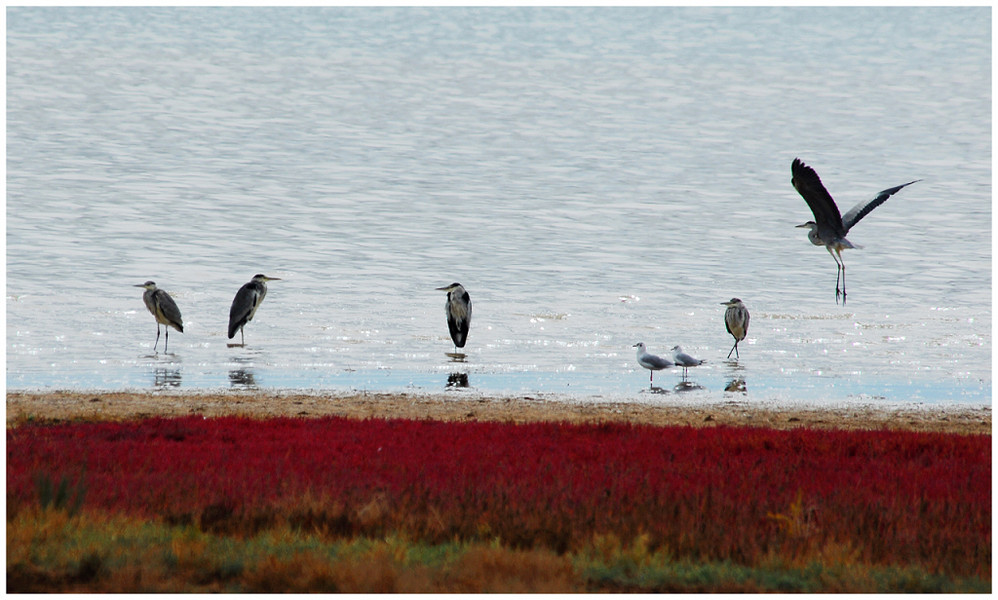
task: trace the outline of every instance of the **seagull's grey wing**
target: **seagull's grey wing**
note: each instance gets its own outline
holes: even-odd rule
[[[641,357],[641,361],[649,368],[657,370],[668,368],[674,366],[672,362],[659,356],[650,354],[645,354]]]
[[[688,354],[684,352],[682,353],[678,353],[675,357],[676,364],[687,367],[700,365],[703,361],[695,358]]]
[[[873,198],[869,200],[861,202],[848,211],[842,218],[843,224],[847,232],[858,222],[871,211],[885,202],[890,197],[905,187],[921,180],[915,180],[907,183],[881,191]]]
[[[819,226],[830,227],[838,237],[844,237],[846,233],[840,212],[834,201],[823,185],[815,171],[810,167],[804,164],[799,158],[795,158],[792,164],[792,178],[791,182],[794,187],[804,199],[812,211],[816,222]]]
[[[259,295],[254,285],[254,282],[249,282],[240,288],[235,297],[230,308],[228,332],[228,338],[232,339],[239,327],[243,326],[252,315],[258,303]]]
[[[172,327],[183,333],[183,326],[181,313],[177,305],[171,296],[163,290],[157,289],[154,293],[154,300],[163,316],[169,323]]]

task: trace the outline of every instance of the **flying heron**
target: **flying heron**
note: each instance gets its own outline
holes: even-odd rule
[[[640,366],[650,370],[650,383],[653,382],[653,375],[655,370],[660,370],[674,366],[673,362],[662,357],[648,353],[644,343],[639,343],[632,346],[637,348],[637,360]]]
[[[228,331],[228,338],[232,339],[238,329],[240,333],[242,344],[245,345],[243,329],[246,323],[252,320],[258,308],[267,294],[266,281],[280,280],[280,278],[271,277],[261,274],[257,274],[248,282],[241,287],[235,297],[230,308]]]
[[[724,319],[727,332],[732,335],[735,341],[733,348],[729,352],[727,359],[733,351],[738,359],[738,352],[737,347],[738,343],[746,337],[750,319],[750,315],[742,300],[733,297],[730,301],[720,303],[728,307],[724,315]]]
[[[156,283],[150,280],[142,284],[137,284],[133,287],[140,287],[146,290],[143,294],[143,301],[149,311],[155,318],[157,325],[157,335],[154,350],[156,349],[160,335],[159,325],[163,323],[166,333],[165,352],[168,352],[168,330],[170,326],[183,333],[183,325],[180,310],[170,295],[164,290],[157,288]]]
[[[821,182],[816,172],[796,157],[792,164],[792,184],[812,210],[815,220],[796,226],[800,228],[809,228],[808,237],[812,244],[825,247],[835,260],[837,265],[836,298],[837,304],[840,294],[839,281],[841,276],[841,293],[843,306],[846,302],[845,267],[841,257],[841,250],[858,247],[849,242],[845,237],[853,226],[875,208],[882,204],[890,197],[905,187],[920,180],[916,180],[881,191],[872,199],[858,203],[843,216],[834,201]]]
[[[456,282],[446,286],[435,289],[439,291],[446,291],[448,295],[445,305],[445,311],[450,334],[455,346],[455,354],[457,349],[465,346],[470,327],[472,312],[472,306],[469,294],[461,284]]]
[[[706,361],[699,359],[693,357],[682,350],[681,346],[677,345],[672,348],[672,357],[676,365],[683,367],[683,376],[686,376],[688,368],[701,365]]]

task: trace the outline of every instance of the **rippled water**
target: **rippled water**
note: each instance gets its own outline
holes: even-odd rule
[[[487,393],[548,393],[661,401],[681,398],[990,404],[991,392],[991,12],[984,8],[502,9],[8,8],[7,12],[7,388],[145,389],[286,388],[340,391],[443,391],[451,380]],[[849,302],[834,303],[835,262],[795,227],[812,215],[790,184],[790,163],[796,155],[815,168],[843,210],[889,186],[921,178],[863,220],[848,237],[865,249],[847,251]],[[154,324],[134,286],[150,278],[173,294],[184,315],[185,333],[170,336],[170,354],[153,352]],[[246,333],[246,348],[227,346],[228,306],[238,288],[259,271],[278,278]],[[453,361],[438,286],[463,282],[475,303],[466,359]],[[683,384],[678,370],[655,375],[665,395],[648,395],[648,373],[634,361],[634,342],[662,354],[676,344],[708,361]],[[742,297],[753,316],[738,362],[724,360],[732,341],[724,329],[722,300]]]

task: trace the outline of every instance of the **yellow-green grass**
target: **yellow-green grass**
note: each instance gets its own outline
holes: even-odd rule
[[[991,582],[972,578],[951,578],[916,568],[864,564],[849,544],[828,544],[798,556],[773,555],[754,567],[715,561],[698,562],[673,556],[667,548],[651,548],[644,536],[623,541],[611,535],[596,536],[582,548],[561,555],[547,548],[517,549],[498,539],[426,543],[392,532],[376,540],[369,537],[338,538],[281,523],[251,536],[210,534],[197,528],[87,510],[74,512],[51,507],[20,510],[7,521],[7,585],[10,592],[446,592],[775,592],[991,592]]]

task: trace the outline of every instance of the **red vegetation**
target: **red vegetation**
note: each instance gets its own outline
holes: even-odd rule
[[[186,418],[19,427],[7,430],[7,515],[38,501],[37,480],[67,478],[86,489],[84,506],[196,524],[206,529],[241,534],[268,527],[279,519],[327,535],[381,535],[395,530],[428,541],[498,538],[515,547],[546,547],[561,552],[583,546],[602,533],[628,540],[644,534],[653,548],[666,548],[678,558],[724,559],[749,565],[773,556],[812,556],[826,547],[851,548],[856,560],[878,564],[919,565],[934,572],[991,578],[991,437],[924,433],[657,427],[617,424],[600,425],[467,423],[401,420]]]

